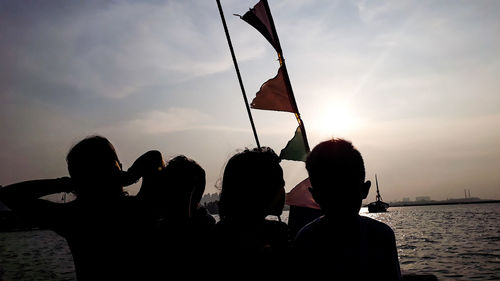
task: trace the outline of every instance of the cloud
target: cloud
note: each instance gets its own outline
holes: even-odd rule
[[[125,134],[142,135],[146,136],[177,132],[182,131],[198,129],[202,128],[214,120],[209,115],[194,109],[186,108],[170,108],[165,111],[152,111],[144,113],[139,117],[125,122],[111,128],[99,128],[98,131],[109,132],[109,131],[118,132]]]
[[[2,159],[13,166],[1,174],[0,178],[20,177],[30,168],[33,176],[48,176],[47,172],[37,172],[36,164],[29,168],[34,155],[47,167],[56,165],[55,154],[62,160],[70,144],[89,134],[99,133],[117,141],[130,161],[145,150],[158,146],[171,153],[196,151],[201,159],[216,159],[243,144],[253,144],[253,138],[241,98],[226,40],[216,5],[211,1],[74,1],[56,0],[48,2],[28,1],[0,1],[0,103]],[[419,1],[303,1],[272,1],[271,8],[279,34],[296,99],[312,144],[324,137],[326,129],[314,125],[321,120],[336,134],[345,132],[345,136],[364,147],[373,169],[393,171],[396,185],[406,185],[410,175],[415,186],[443,180],[438,173],[463,176],[458,163],[470,162],[488,173],[498,160],[498,106],[500,99],[497,77],[500,69],[499,40],[498,1],[457,1],[453,2]],[[275,52],[266,40],[250,26],[231,14],[246,12],[255,2],[228,0],[222,2],[249,100],[263,82],[275,75],[278,65]],[[292,114],[252,110],[261,142],[281,149],[291,137],[297,124]],[[430,169],[424,154],[414,152],[420,148],[430,153],[441,167],[434,169],[432,179],[421,175]],[[358,124],[335,128],[328,120],[345,118],[349,114]]]
[[[120,98],[139,93],[143,88],[166,86],[230,69],[232,65],[220,22],[214,19],[218,19],[216,7],[207,3],[188,3],[183,1],[133,2],[132,1],[71,3],[55,1],[50,3],[41,4],[30,2],[5,4],[0,13],[2,20],[0,55],[0,60],[4,62],[0,68],[0,73],[6,73],[9,77],[0,80],[2,87],[18,94],[50,98],[54,95],[95,95],[110,98]],[[239,59],[243,61],[257,56],[264,50],[260,46],[248,46],[240,54]],[[48,92],[40,95],[40,89]],[[235,37],[244,38],[243,34]]]

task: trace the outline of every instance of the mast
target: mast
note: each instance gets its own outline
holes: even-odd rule
[[[243,97],[247,112],[251,125],[255,140],[258,148],[260,149],[261,148],[260,144],[255,127],[253,119],[248,102],[245,90],[243,84],[237,61],[231,41],[226,22],[224,16],[221,4],[220,5],[220,0],[216,0],[218,7],[222,23],[225,31],[226,37],[232,57],[235,68]]]
[[[381,199],[382,201],[381,196],[379,192],[379,189],[377,176],[375,173],[376,182],[377,192],[376,199],[377,201],[381,201]]]

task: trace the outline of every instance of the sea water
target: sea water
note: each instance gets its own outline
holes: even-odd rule
[[[452,205],[436,206],[402,207],[391,207],[387,213],[370,214],[365,207],[361,209],[360,214],[379,220],[391,226],[395,233],[401,269],[403,273],[427,274],[433,274],[440,280],[500,280],[500,204],[491,204]],[[72,257],[65,240],[53,232],[45,230],[36,231],[8,232],[0,232],[0,281],[3,273],[3,280],[15,281],[42,280],[75,280],[74,267]],[[283,221],[287,222],[289,213],[285,211],[281,217]]]
[[[452,205],[407,207],[389,208],[389,212],[383,213],[371,214],[362,209],[361,214],[383,222],[391,226],[395,233],[401,270],[408,273],[432,273],[441,280],[500,280],[500,204],[489,204]]]
[[[37,230],[33,231],[0,232],[0,280],[7,281],[33,281],[52,280],[56,281],[71,280],[76,280],[73,261],[71,253],[65,239],[53,232],[48,230]]]

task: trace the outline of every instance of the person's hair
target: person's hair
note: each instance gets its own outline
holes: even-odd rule
[[[247,149],[232,156],[226,165],[223,176],[221,192],[219,204],[219,213],[222,219],[230,217],[240,217],[261,219],[268,215],[280,215],[284,204],[284,187],[283,172],[280,164],[280,160],[276,153],[269,147],[263,147],[261,148]]]
[[[316,188],[318,187],[322,187],[324,182],[330,182],[333,178],[337,182],[350,185],[364,182],[365,178],[365,170],[363,158],[360,153],[352,144],[352,143],[343,139],[338,139],[335,138],[322,142],[315,147],[309,154],[306,161],[306,166],[312,186]]]
[[[123,193],[122,186],[119,185],[117,172],[119,169],[116,165],[120,163],[116,152],[113,146],[108,139],[98,135],[88,137],[79,142],[71,148],[66,158],[69,174],[75,181],[87,184],[90,183],[101,183],[115,185],[112,187],[108,187],[115,190],[110,193]],[[103,193],[109,193],[110,190],[102,190]],[[80,195],[83,190],[76,190]]]
[[[169,174],[169,185],[171,184],[175,188],[185,188],[185,193],[192,193],[191,198],[191,202],[195,204],[199,203],[202,197],[205,190],[206,180],[206,175],[205,171],[198,163],[191,159],[183,155],[179,155],[169,160],[164,170],[165,173]]]

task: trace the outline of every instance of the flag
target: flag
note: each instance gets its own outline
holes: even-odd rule
[[[299,161],[305,161],[307,156],[307,151],[302,133],[301,127],[299,126],[298,126],[293,137],[287,144],[285,148],[281,150],[279,158],[283,159]]]
[[[251,108],[258,109],[282,111],[294,113],[299,125],[294,136],[280,154],[281,159],[304,161],[309,150],[305,129],[298,110],[286,67],[273,19],[268,5],[267,0],[260,0],[257,4],[242,16],[239,17],[258,30],[269,42],[275,49],[278,54],[280,65],[277,75],[263,84],[251,104]]]
[[[323,215],[323,211],[321,209],[319,205],[314,199],[309,189],[311,185],[309,178],[307,178],[301,182],[294,187],[291,191],[286,194],[285,204],[290,206],[288,221],[289,230],[292,237],[295,236],[300,229],[310,222]]]
[[[315,209],[320,209],[320,207],[313,198],[311,193],[310,193],[309,189],[311,185],[309,178],[307,178],[301,182],[294,187],[291,191],[286,194],[285,204],[290,206],[294,206],[305,207]]]
[[[271,15],[268,15],[265,5],[261,0],[258,3],[241,17],[239,17],[259,31],[269,42],[273,46],[278,53],[280,48],[278,39],[274,37],[271,24]]]
[[[274,78],[270,79],[263,84],[260,89],[257,93],[250,106],[255,109],[257,109],[283,111],[295,113],[296,112],[293,108],[289,97],[289,93],[286,86],[283,75],[282,67],[280,67],[277,74]]]

